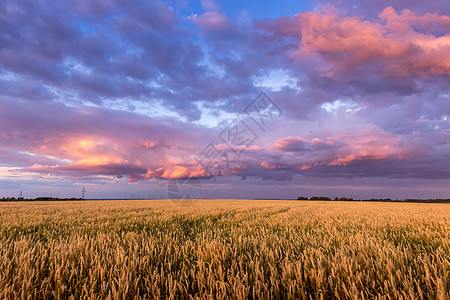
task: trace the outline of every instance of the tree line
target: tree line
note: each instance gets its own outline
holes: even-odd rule
[[[65,198],[49,197],[45,197],[29,198],[17,197],[19,198],[11,197],[2,197],[0,200],[0,202],[5,202],[24,201],[67,201],[84,200],[81,198],[74,198],[76,197],[69,198]]]
[[[333,199],[329,197],[320,196],[320,197],[316,196],[310,197],[311,198],[301,196],[297,198],[297,200],[301,200],[324,201],[355,201],[378,202],[402,202],[425,203],[450,203],[450,199],[400,199],[402,200],[396,199],[386,198],[382,198],[374,199],[376,198],[368,199],[354,199],[350,197],[336,197]]]

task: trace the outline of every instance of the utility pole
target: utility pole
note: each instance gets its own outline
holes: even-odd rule
[[[86,191],[85,187],[83,187],[82,192],[82,199],[85,200],[85,195]]]
[[[23,197],[22,189],[20,192],[19,199],[22,199]]]

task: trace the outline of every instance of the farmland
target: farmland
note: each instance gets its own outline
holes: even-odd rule
[[[130,201],[96,201],[0,203],[0,299],[35,298],[109,298],[113,299],[154,298],[326,298],[447,299],[450,292],[450,204],[382,203],[258,200],[200,200],[190,207],[176,207],[167,200]]]

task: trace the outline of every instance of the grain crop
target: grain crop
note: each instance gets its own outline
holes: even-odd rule
[[[176,207],[166,200],[44,202],[0,203],[0,299],[186,299],[196,298],[269,299],[450,299],[450,205],[415,203],[382,203],[256,200],[231,200],[200,200],[191,207]]]

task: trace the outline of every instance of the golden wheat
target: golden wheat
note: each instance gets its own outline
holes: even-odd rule
[[[373,203],[287,201],[201,200],[189,208],[172,207],[169,201],[100,201],[78,202],[0,203],[0,299],[68,299],[88,298],[92,299],[185,298],[243,298],[358,299],[449,299],[450,283],[450,206],[444,204]]]

